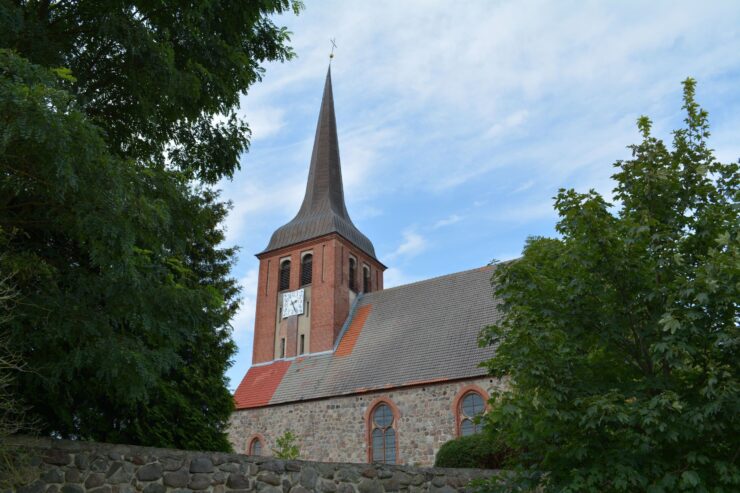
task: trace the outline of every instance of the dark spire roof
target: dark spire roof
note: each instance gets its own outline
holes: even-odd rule
[[[330,70],[327,74],[311,159],[307,185],[303,202],[295,218],[274,232],[264,253],[331,233],[338,233],[370,256],[375,258],[374,248],[370,240],[358,230],[352,222],[346,208],[344,197]]]

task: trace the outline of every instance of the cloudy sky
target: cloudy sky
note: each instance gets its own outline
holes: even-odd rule
[[[710,112],[713,134],[710,142],[720,160],[738,160],[740,150],[740,3],[733,1],[568,2],[564,1],[308,1],[301,15],[276,18],[293,32],[292,43],[298,57],[289,63],[267,65],[264,80],[242,99],[242,110],[253,131],[251,147],[233,181],[220,184],[225,197],[234,203],[227,224],[227,243],[241,246],[235,273],[243,288],[243,307],[232,323],[239,352],[229,373],[232,388],[238,384],[251,362],[258,260],[253,255],[265,248],[272,232],[295,215],[302,199],[332,37],[339,46],[331,66],[346,200],[353,222],[373,241],[380,260],[390,267],[384,276],[388,287],[517,257],[528,235],[554,235],[553,197],[559,188],[594,189],[610,196],[614,161],[630,157],[625,146],[639,141],[634,121],[643,113],[653,118],[657,135],[670,139],[670,131],[681,124],[681,81],[689,75],[698,79],[698,101]]]

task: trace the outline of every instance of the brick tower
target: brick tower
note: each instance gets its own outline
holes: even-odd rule
[[[345,205],[330,70],[327,74],[312,154],[306,190],[302,205],[295,218],[274,232],[266,249],[257,255],[260,261],[253,350],[253,365],[274,360],[333,350],[354,301],[359,293],[382,290],[384,265],[377,260],[373,246],[369,239],[356,228],[350,218]]]

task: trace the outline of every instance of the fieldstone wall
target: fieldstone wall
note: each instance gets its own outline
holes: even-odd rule
[[[229,435],[234,450],[246,453],[253,438],[257,436],[263,441],[263,451],[267,452],[276,447],[275,440],[287,431],[291,431],[296,436],[302,459],[320,461],[338,461],[358,463],[368,462],[368,424],[366,418],[368,412],[381,398],[386,399],[395,406],[400,416],[395,424],[398,446],[398,463],[420,466],[433,466],[435,456],[442,444],[458,435],[454,404],[455,397],[473,384],[489,395],[493,389],[503,385],[501,381],[490,377],[425,385],[296,403],[236,411],[231,417]]]
[[[203,492],[224,493],[228,492],[291,493],[375,493],[394,492],[425,493],[450,493],[471,491],[468,484],[471,479],[489,476],[493,471],[463,469],[419,468],[400,466],[292,461],[233,454],[198,452],[84,442],[34,439],[21,442],[19,457],[25,457],[25,463],[32,472],[26,485],[13,490],[22,493],[130,493]]]

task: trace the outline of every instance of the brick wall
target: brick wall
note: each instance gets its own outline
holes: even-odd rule
[[[268,451],[275,447],[275,439],[288,430],[296,435],[302,458],[309,460],[336,461],[360,463],[368,461],[368,434],[367,417],[373,405],[380,399],[386,399],[394,405],[399,415],[396,425],[399,464],[429,466],[433,464],[436,453],[442,444],[456,436],[457,430],[455,403],[462,393],[474,386],[488,394],[501,385],[501,381],[490,378],[478,378],[467,380],[410,387],[320,400],[236,411],[231,418],[229,436],[235,451],[244,452],[253,437],[259,434],[264,440],[263,448]]]
[[[290,291],[300,288],[300,272],[301,254],[311,251],[313,255],[313,265],[311,291],[311,326],[306,352],[319,352],[331,350],[348,315],[350,306],[350,296],[348,284],[350,254],[357,258],[357,290],[362,287],[362,266],[366,264],[371,268],[371,284],[373,292],[383,288],[383,266],[337,234],[333,234],[274,251],[260,256],[253,348],[253,364],[272,361],[279,343],[275,338],[277,320],[279,267],[281,259],[291,258]],[[295,356],[295,340],[290,339],[286,356]],[[295,331],[288,331],[287,321],[284,334],[295,337]]]

